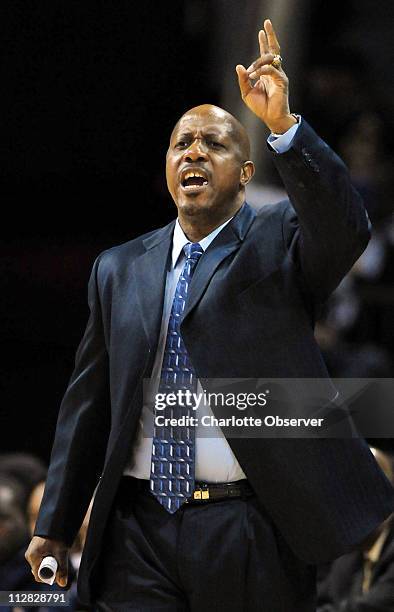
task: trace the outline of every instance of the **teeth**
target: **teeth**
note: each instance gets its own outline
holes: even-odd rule
[[[204,178],[205,180],[205,182],[207,182],[204,176],[201,174],[197,172],[189,172],[185,174],[184,180],[186,180],[193,177],[197,177]]]

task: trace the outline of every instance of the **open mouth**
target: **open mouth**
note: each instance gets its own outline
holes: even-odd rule
[[[194,170],[196,171],[189,171],[183,172],[182,176],[181,181],[182,188],[186,191],[199,191],[204,189],[208,184],[208,180],[204,173]]]

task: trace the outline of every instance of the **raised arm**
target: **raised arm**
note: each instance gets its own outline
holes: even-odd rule
[[[304,289],[318,302],[324,301],[340,282],[367,245],[369,238],[369,221],[360,196],[352,186],[347,168],[339,158],[302,118],[286,149],[279,154],[272,149],[273,159],[285,186],[292,205],[288,207],[283,218],[283,237],[290,259],[299,270]],[[241,64],[236,67],[242,99],[248,107],[269,129],[274,134],[283,134],[297,123],[297,118],[290,113],[288,79],[283,70],[279,44],[271,22],[267,19],[259,35],[260,55],[246,70]]]

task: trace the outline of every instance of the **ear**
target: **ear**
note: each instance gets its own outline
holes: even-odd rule
[[[253,176],[255,172],[255,167],[253,162],[249,160],[248,160],[243,163],[241,170],[240,183],[240,184],[243,188],[248,183],[249,183]]]

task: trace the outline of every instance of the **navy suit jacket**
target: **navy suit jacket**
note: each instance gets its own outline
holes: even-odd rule
[[[199,378],[328,378],[327,372],[313,334],[313,316],[365,248],[369,238],[369,221],[359,196],[352,186],[344,164],[303,120],[288,152],[273,157],[291,200],[264,207],[257,215],[246,203],[203,254],[191,282],[181,332]],[[166,273],[172,246],[173,223],[102,253],[95,262],[89,284],[90,318],[76,357],[76,365],[60,411],[47,482],[35,533],[72,544],[94,490],[98,484],[80,574],[81,599],[89,599],[89,583],[98,559],[103,531],[125,464],[129,458],[142,405],[142,382],[151,372],[157,345],[162,312]],[[393,509],[393,491],[364,443],[356,439],[233,439],[228,440],[268,516],[296,557],[308,563],[322,562],[345,553],[366,537]]]

